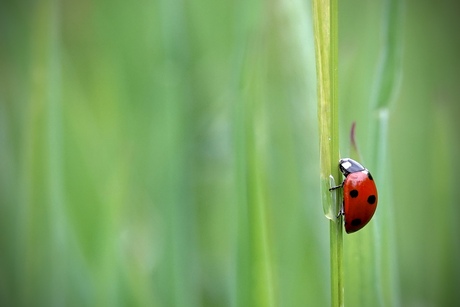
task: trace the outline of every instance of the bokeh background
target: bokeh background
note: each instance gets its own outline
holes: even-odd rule
[[[145,0],[135,4],[124,1],[0,1],[0,306],[326,306],[330,305],[329,227],[320,203],[316,84],[311,2],[301,0],[240,1],[182,0]],[[460,196],[458,185],[459,156],[460,70],[459,4],[454,0],[431,1],[406,0],[400,27],[402,42],[401,80],[389,113],[388,137],[385,141],[385,174],[372,174],[386,184],[382,188],[379,207],[391,208],[392,215],[378,215],[362,232],[344,236],[345,298],[347,305],[359,306],[362,285],[351,283],[358,257],[348,250],[363,236],[371,236],[375,246],[360,247],[375,250],[375,263],[363,263],[363,270],[390,271],[390,277],[378,291],[374,306],[454,306],[460,299],[460,230],[457,213]],[[364,158],[369,154],[369,102],[381,52],[384,48],[385,1],[339,1],[339,73],[341,152],[348,155],[350,123],[356,122],[356,137]],[[380,285],[380,277],[377,273],[368,284]]]

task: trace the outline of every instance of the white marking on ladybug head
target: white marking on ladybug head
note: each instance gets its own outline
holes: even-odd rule
[[[347,170],[353,165],[348,161],[344,161],[342,164],[342,167]]]

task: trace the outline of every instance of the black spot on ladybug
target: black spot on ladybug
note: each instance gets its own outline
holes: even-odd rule
[[[355,219],[353,220],[352,220],[351,224],[354,226],[359,226],[361,223],[361,219]]]
[[[372,180],[373,180],[373,178],[370,172],[367,173],[369,179]]]
[[[358,191],[356,190],[351,190],[353,191],[349,191],[351,192],[349,193],[352,198],[356,198],[358,195]]]
[[[367,200],[368,203],[371,204],[371,205],[375,203],[376,199],[375,195],[370,195]]]

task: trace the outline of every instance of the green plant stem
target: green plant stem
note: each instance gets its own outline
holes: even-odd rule
[[[337,164],[339,157],[338,105],[337,93],[338,71],[338,5],[337,0],[313,0],[313,7],[317,77],[319,137],[320,145],[320,174],[322,201],[325,214],[330,220],[331,291],[331,306],[343,306],[343,269],[342,265],[343,253],[343,236],[342,217],[337,218],[341,201],[340,197],[333,198],[329,190],[330,184],[330,175],[334,176],[335,182],[339,182],[341,177]]]

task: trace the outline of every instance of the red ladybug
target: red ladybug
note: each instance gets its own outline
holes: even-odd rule
[[[345,178],[341,185],[330,188],[330,191],[343,187],[343,209],[342,213],[345,219],[345,229],[347,233],[352,233],[357,231],[364,227],[371,219],[377,207],[378,197],[376,185],[369,171],[359,163],[352,159],[349,158],[339,159],[339,167]]]

